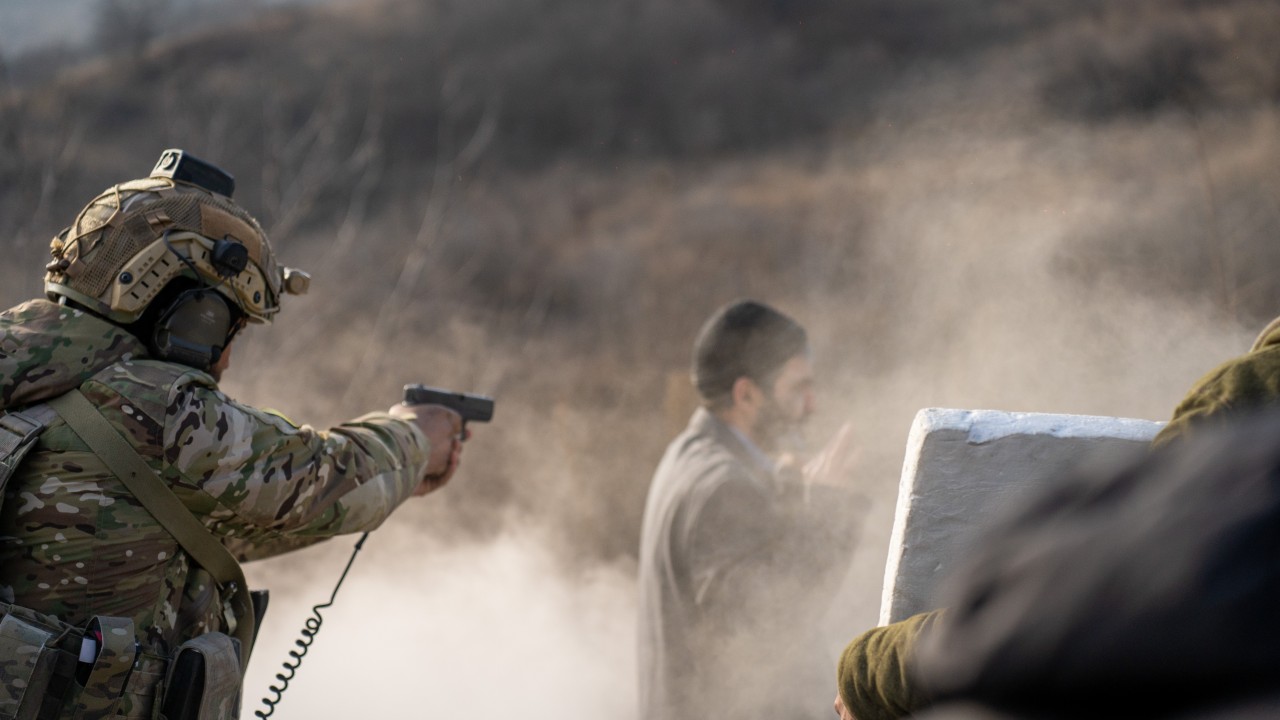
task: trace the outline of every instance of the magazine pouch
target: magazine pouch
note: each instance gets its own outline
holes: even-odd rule
[[[173,659],[162,705],[162,717],[166,720],[233,720],[238,717],[242,676],[238,641],[223,633],[211,632],[194,638],[181,645]]]

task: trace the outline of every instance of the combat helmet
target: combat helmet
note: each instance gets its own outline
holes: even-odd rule
[[[266,236],[258,222],[232,200],[234,177],[178,148],[164,151],[149,177],[114,185],[93,199],[51,243],[52,262],[46,267],[45,292],[52,300],[72,303],[124,326],[138,321],[170,282],[184,276],[193,286],[162,309],[155,337],[147,339],[159,356],[203,368],[213,363],[235,329],[231,306],[250,322],[269,323],[278,310],[281,294],[305,294],[311,278],[304,272],[278,265]]]

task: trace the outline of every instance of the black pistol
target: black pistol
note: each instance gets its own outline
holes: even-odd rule
[[[447,407],[458,413],[462,418],[464,429],[468,421],[481,422],[489,422],[493,417],[495,401],[489,397],[445,390],[418,384],[409,384],[404,386],[403,402],[407,405],[424,404],[435,404]]]

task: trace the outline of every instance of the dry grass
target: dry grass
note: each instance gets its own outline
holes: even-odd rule
[[[828,396],[815,436],[852,417],[866,442],[865,494],[874,501],[847,611],[867,622],[873,617],[902,442],[916,408],[941,405],[1164,417],[1198,372],[1236,352],[1277,308],[1273,230],[1280,215],[1275,136],[1277,13],[1268,2],[1094,3],[1004,2],[988,14],[954,3],[795,4],[835,14],[806,26],[728,3],[459,0],[272,15],[252,27],[206,33],[154,49],[136,64],[83,66],[45,87],[10,90],[0,109],[0,226],[11,252],[0,272],[0,298],[10,304],[37,293],[46,239],[102,186],[145,171],[161,147],[183,146],[238,173],[241,200],[265,221],[284,260],[317,272],[312,296],[290,306],[276,327],[248,335],[228,386],[235,395],[320,424],[391,403],[403,382],[423,381],[498,395],[497,423],[478,430],[459,484],[416,513],[444,534],[492,536],[513,516],[543,518],[576,561],[633,557],[648,475],[671,433],[669,379],[682,371],[697,324],[718,304],[748,294],[778,303],[812,326]]]

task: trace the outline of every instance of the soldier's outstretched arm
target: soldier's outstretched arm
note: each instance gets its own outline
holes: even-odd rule
[[[327,430],[295,425],[279,416],[231,400],[215,388],[194,384],[176,388],[169,404],[165,428],[166,465],[178,475],[173,487],[192,508],[204,509],[213,529],[244,559],[261,558],[302,547],[336,535],[368,531],[377,528],[395,508],[419,489],[433,467],[431,442],[416,422],[379,412],[369,414]]]

